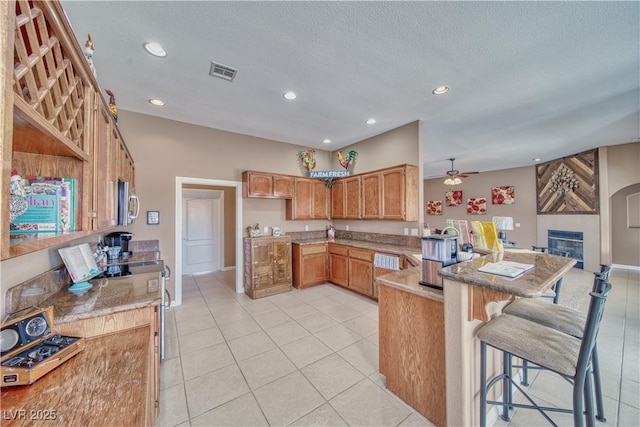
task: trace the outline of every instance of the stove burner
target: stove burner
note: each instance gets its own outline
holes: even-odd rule
[[[39,344],[31,348],[26,350],[7,360],[2,362],[2,366],[15,367],[26,367],[30,368],[39,363],[45,360],[51,356],[77,341],[79,338],[55,335],[48,338]]]

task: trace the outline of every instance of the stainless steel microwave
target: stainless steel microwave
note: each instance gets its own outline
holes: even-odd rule
[[[140,209],[139,200],[133,188],[129,182],[122,181],[118,181],[118,206],[117,225],[128,225],[133,223],[137,219]]]

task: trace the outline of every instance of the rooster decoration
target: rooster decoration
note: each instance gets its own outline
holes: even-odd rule
[[[352,161],[354,161],[357,156],[357,152],[353,150],[350,151],[346,153],[346,156],[341,150],[337,152],[338,158],[338,160],[340,164],[343,168],[348,169],[349,166]]]
[[[107,95],[109,95],[109,100],[108,107],[115,122],[117,122],[118,116],[118,112],[115,100],[115,96],[112,91],[111,92],[108,88],[106,91]]]
[[[85,44],[84,53],[84,54],[86,58],[94,77],[98,77],[97,76],[93,61],[94,45],[90,33],[86,42]]]
[[[306,151],[302,151],[299,153],[299,157],[301,160],[303,164],[308,170],[308,171],[312,171],[315,167],[316,163],[315,155],[315,151],[313,148],[312,150]]]

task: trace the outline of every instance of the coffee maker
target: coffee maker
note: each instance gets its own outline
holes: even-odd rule
[[[459,236],[443,235],[433,235],[431,236],[426,236],[422,238],[422,280],[419,281],[420,284],[438,289],[443,289],[443,283],[442,278],[437,275],[438,270],[444,267],[457,263],[458,242]]]
[[[120,247],[119,257],[125,258],[130,257],[131,253],[128,248],[128,242],[133,238],[133,234],[129,232],[114,232],[105,236],[105,245],[109,247]]]

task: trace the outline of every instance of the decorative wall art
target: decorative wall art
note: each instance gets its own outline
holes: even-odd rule
[[[445,192],[445,202],[446,206],[461,206],[462,204],[462,190],[452,190],[454,191],[449,191]]]
[[[493,205],[509,205],[514,204],[515,201],[514,186],[500,186],[496,187],[492,187],[491,196]]]
[[[599,214],[598,157],[598,151],[595,149],[542,164],[536,166],[537,214]]]
[[[467,214],[472,215],[486,215],[486,202],[487,202],[486,198],[467,198]]]
[[[426,211],[427,215],[442,215],[442,201],[428,201]]]
[[[348,151],[345,155],[341,149],[337,154],[339,163],[344,169],[348,169],[351,162],[355,161],[355,160],[357,156],[357,152],[353,150]]]
[[[303,165],[307,168],[309,172],[313,170],[315,168],[316,162],[315,154],[316,152],[314,149],[307,151],[299,151],[298,156]]]

